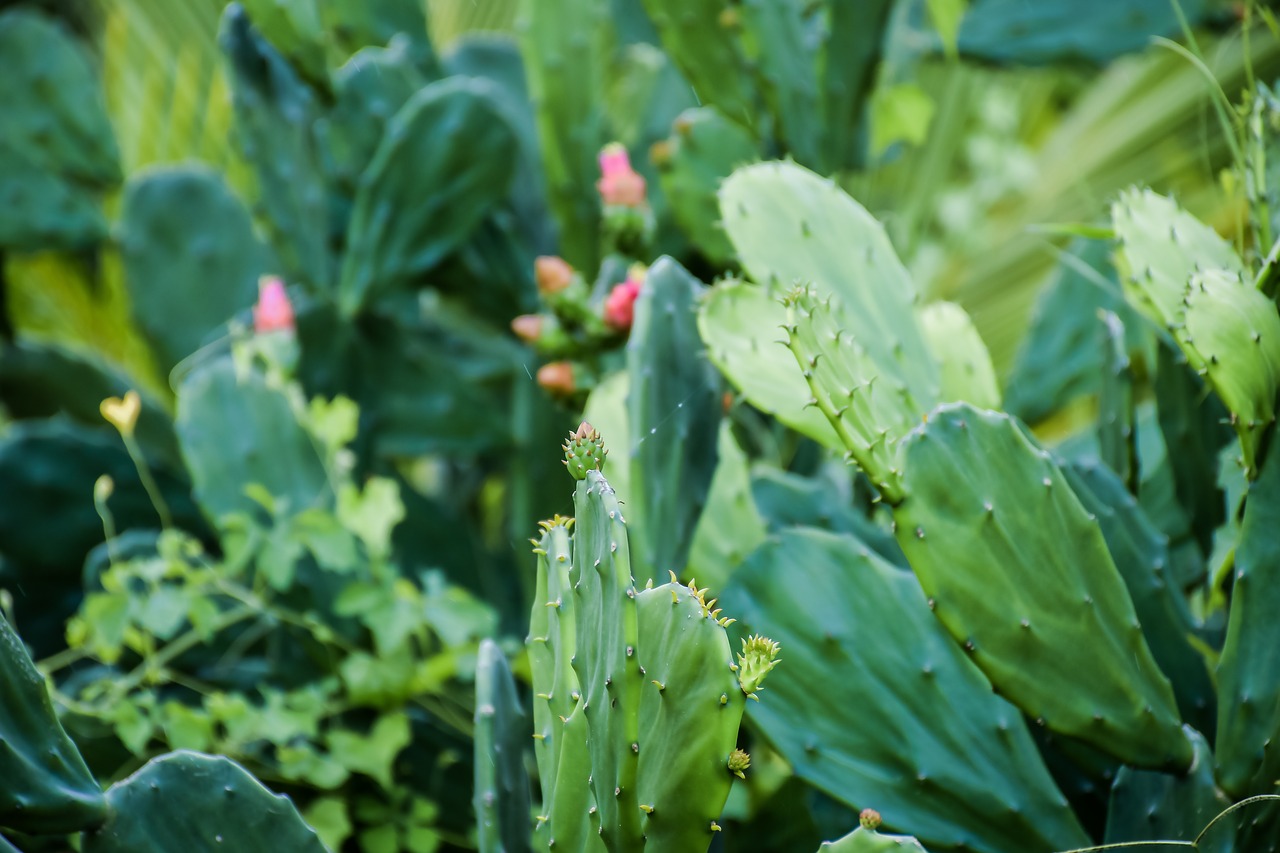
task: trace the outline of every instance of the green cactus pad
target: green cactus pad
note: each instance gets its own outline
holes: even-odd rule
[[[784,148],[800,163],[822,173],[831,172],[831,166],[823,160],[823,118],[819,105],[818,81],[810,40],[809,23],[800,4],[774,2],[770,0],[744,0],[732,7],[738,12],[741,39],[748,59],[756,73],[764,100],[774,119],[774,133]]]
[[[896,376],[882,372],[870,354],[849,331],[854,322],[849,311],[836,299],[819,300],[812,289],[800,289],[789,296],[788,343],[819,408],[830,421],[853,460],[887,501],[896,504],[903,499],[898,441],[911,430],[932,404],[931,398],[919,399]]]
[[[783,644],[785,661],[770,675],[760,702],[748,707],[753,723],[802,778],[854,809],[873,805],[889,826],[909,829],[926,842],[947,849],[1046,851],[1086,845],[1089,841],[1044,767],[1018,710],[993,694],[989,683],[932,616],[915,577],[882,559],[852,536],[795,527],[781,532],[746,559],[721,602],[750,626],[765,627]]]
[[[940,407],[903,442],[905,501],[894,510],[897,538],[939,618],[999,691],[1051,730],[1083,740],[1137,767],[1182,771],[1192,763],[1192,748],[1182,729],[1171,686],[1157,666],[1138,623],[1131,600],[1096,521],[1083,509],[1058,467],[1007,415],[979,411],[963,403]]]
[[[1119,244],[1115,262],[1127,300],[1161,329],[1169,329],[1178,324],[1182,300],[1193,272],[1199,270],[1220,269],[1235,273],[1243,272],[1242,263],[1231,246],[1210,228],[1179,208],[1174,201],[1151,191],[1133,188],[1122,193],[1112,206],[1112,222]],[[1199,369],[1203,365],[1193,361],[1193,366]]]
[[[592,827],[598,828],[607,847],[616,851],[637,849],[641,839],[641,815],[637,790],[639,717],[642,677],[636,653],[638,634],[636,592],[631,574],[629,547],[625,521],[616,494],[600,472],[592,469],[577,484],[574,500],[575,524],[572,579],[577,626],[573,664],[583,695],[581,711],[587,722],[592,787],[597,810],[592,816]]]
[[[637,520],[639,535],[633,537],[634,573],[641,584],[670,572],[683,573],[694,533],[706,501],[717,464],[717,437],[723,409],[720,377],[707,357],[696,326],[696,302],[706,288],[675,261],[665,255],[650,267],[635,306],[635,320],[627,344],[627,366],[629,377],[628,411],[631,436],[629,508]]]
[[[1119,475],[1128,488],[1136,492],[1139,478],[1135,422],[1134,377],[1126,346],[1124,325],[1116,314],[1102,311],[1101,316],[1100,340],[1102,351],[1102,377],[1098,400],[1099,409],[1097,431],[1101,460]]]
[[[532,824],[530,818],[530,783],[524,764],[524,754],[528,741],[527,718],[520,703],[516,685],[505,657],[495,642],[485,639],[480,645],[476,667],[475,755],[474,802],[477,818],[480,853],[517,853],[528,850]]]
[[[1195,758],[1187,774],[1183,776],[1121,767],[1111,791],[1105,838],[1107,843],[1136,842],[1153,839],[1190,842],[1197,841],[1200,832],[1231,803],[1217,787],[1214,777],[1214,757],[1211,748],[1199,732],[1188,729],[1188,735],[1195,747]],[[1210,835],[1195,848],[1206,853],[1230,853],[1233,833],[1225,832]]]
[[[341,55],[348,56],[363,48],[387,46],[397,36],[408,39],[409,52],[422,74],[435,77],[439,70],[435,51],[428,33],[428,23],[423,5],[417,0],[364,0],[360,2],[325,2],[319,2],[321,17],[330,33],[335,47]]]
[[[834,183],[790,162],[760,163],[737,170],[721,187],[720,204],[724,227],[748,274],[758,283],[784,293],[796,285],[811,285],[819,298],[836,297],[845,309],[843,330],[867,353],[879,376],[905,386],[919,402],[929,408],[936,401],[939,382],[938,371],[913,308],[918,292],[880,223]]]
[[[724,627],[717,620],[703,594],[673,582],[639,592],[639,658],[644,680],[640,705],[639,804],[644,814],[643,831],[646,849],[666,851],[705,851],[711,842],[734,777],[726,766],[735,747],[746,698],[739,687],[732,650]]]
[[[715,264],[727,266],[733,260],[733,249],[719,224],[718,188],[734,169],[756,160],[757,142],[740,124],[726,118],[718,110],[708,107],[699,107],[682,112],[673,123],[674,133],[664,142],[658,143],[653,152],[653,158],[658,167],[661,185],[674,220],[704,256]]]
[[[546,170],[549,205],[558,225],[561,254],[578,269],[594,269],[598,263],[600,207],[594,193],[588,191],[599,177],[597,155],[605,143],[604,114],[606,68],[611,56],[608,0],[520,0],[518,27],[531,98],[537,110],[538,134]]]
[[[845,447],[825,416],[814,406],[800,367],[785,353],[787,310],[766,288],[738,281],[725,281],[714,287],[703,300],[698,315],[699,333],[707,345],[708,356],[726,378],[753,406],[775,417],[784,424],[832,449],[843,452]]]
[[[249,310],[258,296],[258,277],[266,271],[267,253],[255,235],[249,214],[217,172],[198,165],[147,169],[132,176],[125,190],[119,237],[132,315],[153,349],[160,367],[166,372],[205,343],[212,332],[238,312]]]
[[[0,614],[0,826],[26,833],[64,834],[95,827],[107,818],[107,805],[100,788],[73,742],[68,738],[54,710],[43,676],[37,671],[21,641],[4,616]]]
[[[295,851],[302,853],[324,853],[324,846],[287,797],[274,794],[233,760],[182,750],[151,760],[138,772],[111,787],[106,795],[111,814],[105,826],[81,836],[83,853],[134,853],[184,850]]]
[[[1215,724],[1216,697],[1206,661],[1190,640],[1198,628],[1173,577],[1167,537],[1156,528],[1120,479],[1108,466],[1092,463],[1078,463],[1061,469],[1086,512],[1096,517],[1115,564],[1125,582],[1147,642],[1158,665],[1169,678],[1183,719],[1200,730],[1211,731]]]
[[[735,31],[738,23],[736,11],[720,0],[643,0],[643,5],[659,34],[663,47],[692,87],[700,103],[716,108],[727,118],[749,128],[755,123],[754,100],[746,58]]]
[[[1280,383],[1280,317],[1273,302],[1236,274],[1220,270],[1210,270],[1194,274],[1186,291],[1174,335],[1190,363],[1202,365],[1207,381],[1230,411],[1232,423],[1240,439],[1246,470],[1251,477],[1255,474],[1258,451],[1266,431],[1276,420],[1275,402]]]
[[[519,145],[514,131],[498,109],[495,86],[484,80],[454,78],[431,84],[415,94],[391,120],[371,163],[361,178],[353,208],[339,286],[339,301],[349,315],[368,305],[372,299],[434,268],[469,237],[487,213],[508,193],[518,160],[510,155]]]
[[[0,246],[19,248],[24,251],[37,251],[47,249],[82,249],[96,244],[107,235],[107,225],[99,208],[99,199],[84,188],[43,169],[27,155],[14,150],[5,139],[0,138]]]
[[[326,34],[323,29],[320,8],[324,0],[240,0],[257,30],[309,80],[319,83],[327,82]]]
[[[823,842],[820,847],[818,853],[913,853],[928,853],[918,840],[911,836],[892,835],[882,834],[875,830],[860,826],[849,834],[835,841]]]
[[[920,309],[918,313],[921,328],[930,351],[939,367],[939,400],[943,402],[968,402],[979,408],[998,409],[1002,402],[994,367],[988,350],[969,316],[962,307],[954,303],[942,301],[929,303]]]
[[[191,474],[198,503],[211,520],[221,525],[231,513],[253,513],[258,504],[244,492],[247,485],[258,484],[277,501],[277,512],[295,513],[316,503],[332,501],[327,475],[315,443],[299,423],[287,395],[253,371],[239,377],[230,358],[218,358],[195,369],[178,388],[176,424],[183,457]]]
[[[1235,551],[1232,597],[1225,642],[1217,670],[1219,713],[1215,746],[1220,784],[1235,799],[1257,793],[1275,793],[1274,784],[1280,772],[1280,672],[1280,578],[1280,472],[1280,453],[1273,447],[1258,479],[1249,486],[1239,538]]]
[[[765,539],[765,523],[756,508],[752,495],[748,459],[734,437],[730,421],[721,420],[717,453],[718,461],[705,506],[695,530],[689,553],[687,574],[714,589],[725,588],[734,569]]]
[[[319,111],[314,95],[275,48],[255,29],[241,5],[230,3],[223,14],[218,41],[227,60],[238,141],[256,176],[266,231],[286,278],[317,291],[332,285],[332,257],[329,245],[327,190],[313,136],[313,126]]]
[[[893,0],[828,0],[826,6],[829,19],[827,38],[818,56],[819,94],[823,124],[821,161],[831,170],[858,168],[864,165],[866,103],[874,84],[891,11],[894,6]]]

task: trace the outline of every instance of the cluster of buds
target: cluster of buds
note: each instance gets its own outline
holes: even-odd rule
[[[653,238],[655,223],[652,211],[647,201],[645,179],[633,169],[626,148],[618,143],[610,143],[599,154],[601,176],[596,185],[603,207],[603,228],[606,250],[633,257],[644,257]]]

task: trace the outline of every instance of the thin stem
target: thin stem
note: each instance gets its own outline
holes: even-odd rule
[[[1084,848],[1075,848],[1061,853],[1096,853],[1096,851],[1102,851],[1131,848],[1142,848],[1159,846],[1164,847],[1172,847],[1196,849],[1195,843],[1183,841],[1157,840],[1159,841],[1137,841],[1119,842]]]
[[[172,518],[167,504],[164,499],[145,459],[131,432],[122,431],[121,434],[128,452],[135,465],[141,482],[160,518],[162,527],[167,530],[172,528]]]
[[[116,565],[117,557],[115,542],[117,534],[113,516],[108,505],[108,494],[99,488],[99,484],[103,483],[104,479],[100,478],[94,489],[93,500],[95,508],[103,525],[105,540],[107,546],[108,564],[112,569]],[[109,478],[104,481],[110,483]]]
[[[116,683],[113,690],[113,697],[116,701],[142,683],[148,675],[165,667],[168,663],[204,642],[205,632],[191,629],[167,645],[153,656],[149,656],[129,673]],[[257,611],[247,606],[242,606],[224,612],[209,628],[208,633],[216,633],[255,615]]]
[[[1203,828],[1195,840],[1194,845],[1198,846],[1200,842],[1215,824],[1220,820],[1229,814],[1243,807],[1264,801],[1275,801],[1280,802],[1280,795],[1263,794],[1254,796],[1238,802],[1230,806],[1221,812]]]
[[[81,647],[64,649],[37,662],[36,667],[42,674],[49,676],[63,668],[91,656],[88,649]]]

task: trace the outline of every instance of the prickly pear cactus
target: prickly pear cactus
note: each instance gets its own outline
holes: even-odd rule
[[[111,814],[104,825],[80,838],[84,853],[144,853],[190,849],[218,849],[252,851],[288,850],[303,853],[325,853],[325,847],[286,796],[273,794],[232,759],[181,750],[152,760],[136,773],[111,787],[105,795]]]
[[[28,833],[64,834],[94,828],[107,818],[107,805],[100,788],[77,749],[66,734],[54,710],[43,676],[37,671],[21,641],[4,616],[0,614],[0,826]]]
[[[1002,402],[994,367],[988,350],[969,316],[961,306],[951,302],[940,301],[929,303],[919,310],[919,321],[930,351],[939,367],[939,400],[946,402],[967,402],[979,408],[998,409]]]
[[[1095,520],[1087,514],[1055,463],[1007,416],[956,404],[941,407],[903,442],[905,501],[894,509],[897,538],[931,602],[934,612],[997,689],[1050,730],[1081,739],[1136,767],[1182,771],[1192,763],[1192,747],[1185,734],[1169,681],[1159,669],[1144,638],[1130,598]],[[1083,629],[1093,638],[1088,644],[1077,641]]]
[[[524,752],[528,739],[527,718],[520,703],[515,682],[502,651],[492,640],[485,639],[480,645],[476,667],[475,756],[474,800],[477,817],[481,853],[520,853],[528,850],[532,824],[530,814],[529,779],[524,766]]]

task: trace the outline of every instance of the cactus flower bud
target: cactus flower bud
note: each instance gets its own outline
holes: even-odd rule
[[[728,770],[739,778],[745,780],[745,776],[744,771],[750,767],[750,755],[742,749],[734,749],[729,756],[727,764]]]
[[[565,454],[565,465],[575,480],[584,480],[590,470],[602,470],[607,452],[600,435],[589,423],[583,421],[576,431],[572,432],[563,447]]]
[[[599,161],[602,177],[596,184],[604,205],[611,206],[637,208],[645,205],[646,185],[644,178],[632,169],[626,148],[619,143],[611,143],[602,150],[599,156]]]
[[[545,319],[539,315],[519,315],[511,321],[511,327],[516,336],[527,343],[535,343],[541,335]]]
[[[869,830],[877,830],[881,824],[881,817],[879,813],[872,809],[868,808],[861,811],[859,817],[859,821],[862,828]]]
[[[123,398],[111,397],[103,400],[100,404],[100,411],[103,417],[110,423],[124,436],[132,436],[140,411],[141,403],[139,393],[135,390],[129,390]]]
[[[294,312],[281,279],[273,276],[262,276],[259,281],[260,293],[258,303],[254,308],[255,332],[262,333],[280,330],[293,330],[295,326]]]
[[[754,695],[767,675],[777,664],[777,656],[780,650],[779,644],[761,635],[754,635],[742,641],[744,649],[738,658],[739,671],[738,675],[741,688],[745,694],[752,698],[758,698]]]
[[[539,292],[544,295],[551,295],[564,290],[572,284],[574,276],[574,270],[568,263],[561,258],[554,256],[540,256],[535,259],[535,279]]]
[[[615,286],[606,299],[603,311],[605,322],[611,328],[620,332],[630,331],[634,318],[634,304],[637,299],[645,277],[646,269],[643,265],[632,265],[625,281]]]
[[[537,371],[536,380],[541,387],[553,394],[568,396],[576,389],[572,364],[566,361],[559,361],[545,364]]]

